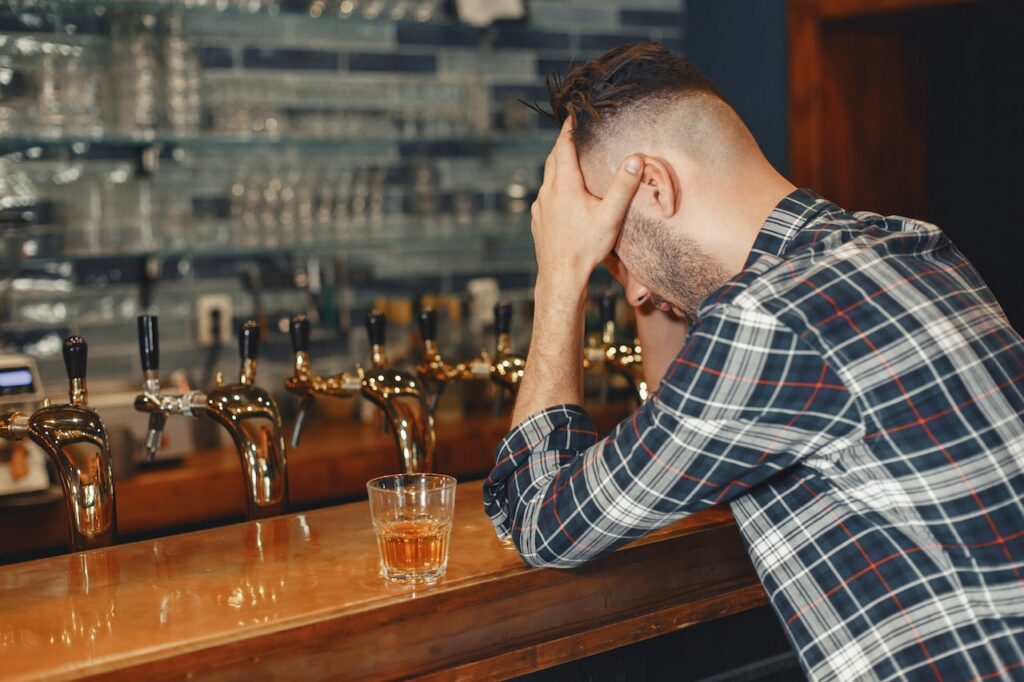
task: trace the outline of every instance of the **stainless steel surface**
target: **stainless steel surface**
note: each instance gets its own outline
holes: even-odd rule
[[[29,415],[19,412],[11,412],[0,416],[0,437],[10,440],[29,438],[43,449],[52,461],[63,489],[67,515],[70,547],[75,551],[105,546],[112,543],[116,534],[116,513],[112,467],[107,435],[99,415],[85,405],[87,393],[84,374],[85,342],[76,336],[65,341],[65,358],[70,344],[82,350],[81,363],[74,371],[69,361],[70,404],[45,405]]]

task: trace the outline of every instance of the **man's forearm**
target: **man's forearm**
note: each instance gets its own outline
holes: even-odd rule
[[[583,317],[586,300],[586,280],[566,278],[562,281],[555,281],[540,275],[535,290],[535,306],[532,336],[524,375],[513,414],[512,424],[516,425],[538,412],[555,404],[582,404],[582,366],[581,355],[583,331]]]

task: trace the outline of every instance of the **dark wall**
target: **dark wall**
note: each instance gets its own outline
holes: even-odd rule
[[[1024,70],[1024,54],[1020,49],[1020,27],[1024,21],[1024,4],[1014,0],[953,8],[917,22],[914,29],[919,35],[916,47],[927,57],[927,78],[927,218],[937,223],[974,264],[1002,306],[1017,332],[1024,332],[1024,293],[1020,286],[1020,255],[1012,245],[1018,241],[1022,222],[1015,200],[1024,184],[1024,134],[1020,133],[1024,114],[1024,102],[1020,95],[1020,75]]]
[[[751,129],[769,160],[784,174],[788,169],[786,0],[687,0],[687,56],[711,78]]]

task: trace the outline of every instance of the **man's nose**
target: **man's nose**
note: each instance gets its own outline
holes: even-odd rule
[[[639,307],[650,298],[651,293],[649,289],[639,284],[634,280],[630,280],[624,288],[627,301],[631,306],[635,308]]]

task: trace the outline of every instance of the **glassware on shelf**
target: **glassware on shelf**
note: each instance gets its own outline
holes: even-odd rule
[[[165,105],[165,125],[168,130],[178,135],[195,135],[199,129],[201,105],[200,100],[200,86],[199,63],[184,34],[182,13],[178,12],[169,12],[161,16],[164,30],[161,42],[163,69],[163,93]]]
[[[305,168],[298,175],[294,189],[295,195],[296,233],[297,242],[306,245],[312,244],[315,240],[314,225],[314,214],[316,210],[316,198],[315,193],[317,172],[309,168]]]
[[[103,64],[96,48],[76,47],[68,58],[63,60],[62,78],[64,82],[63,91],[63,101],[65,134],[80,135],[90,138],[99,138],[104,134],[105,126],[103,105],[106,94],[101,85],[101,76]]]
[[[36,136],[49,139],[71,134],[100,135],[103,130],[100,88],[100,63],[95,45],[75,44],[30,36],[16,37],[0,35],[0,136]]]

